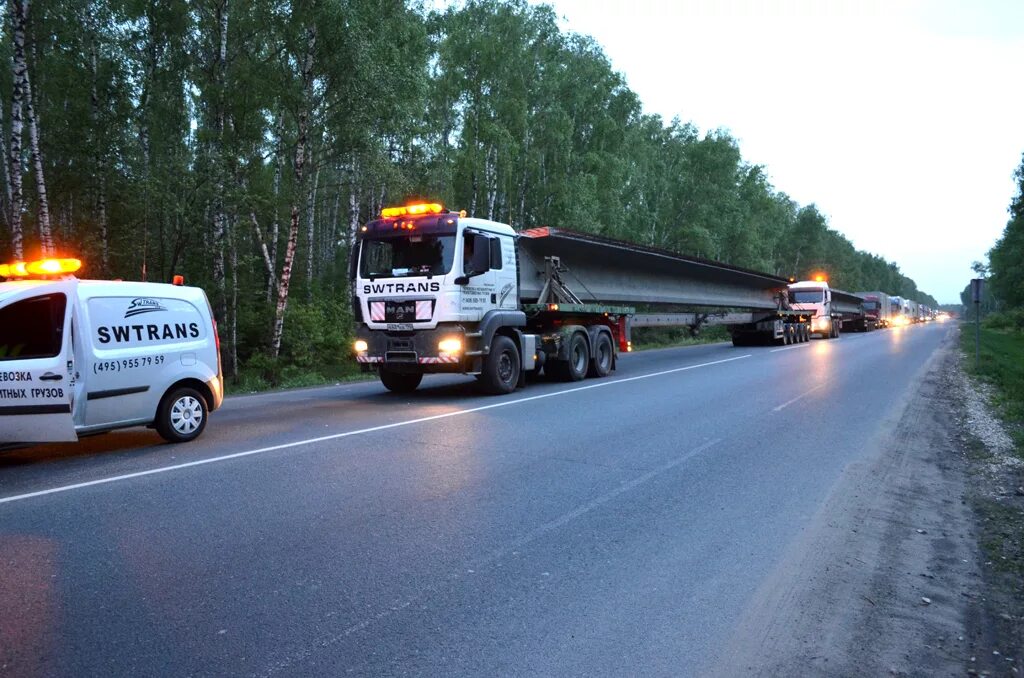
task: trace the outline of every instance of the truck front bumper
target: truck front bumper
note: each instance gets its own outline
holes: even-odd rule
[[[382,367],[398,372],[421,373],[458,373],[464,371],[466,344],[465,328],[455,324],[439,324],[434,330],[418,330],[414,332],[371,330],[364,325],[357,329],[355,338],[367,342],[367,351],[356,353],[356,359],[366,371]],[[440,341],[458,339],[462,349],[453,353],[441,352],[438,347]]]

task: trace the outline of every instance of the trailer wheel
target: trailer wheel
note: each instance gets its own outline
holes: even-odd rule
[[[423,375],[416,373],[411,374],[395,372],[387,369],[380,369],[380,378],[383,385],[390,391],[397,393],[408,393],[413,391],[420,385]]]
[[[801,333],[801,341],[805,343],[811,340],[810,326],[806,323],[800,323]]]
[[[480,376],[479,383],[482,390],[486,393],[494,395],[501,395],[511,393],[516,389],[519,379],[521,362],[518,350],[514,342],[508,337],[501,335],[496,335],[493,339],[489,353],[485,359],[483,372]]]
[[[188,442],[198,437],[204,429],[207,421],[208,407],[205,399],[197,390],[187,387],[182,387],[169,392],[164,397],[159,405],[154,425],[159,435],[169,442],[174,443]]]
[[[611,340],[607,334],[603,332],[598,334],[594,348],[594,354],[591,358],[587,376],[594,378],[599,378],[607,376],[611,371],[613,356],[614,355]]]

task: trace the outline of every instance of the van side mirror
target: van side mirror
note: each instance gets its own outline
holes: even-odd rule
[[[469,260],[464,262],[464,274],[455,279],[455,284],[463,285],[467,284],[471,278],[490,271],[490,236],[478,233],[467,233],[464,242],[464,246],[471,249]]]

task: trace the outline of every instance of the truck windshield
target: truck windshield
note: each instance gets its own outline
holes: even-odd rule
[[[823,290],[819,289],[814,289],[810,290],[790,290],[790,303],[822,303],[824,299]]]
[[[879,303],[875,301],[865,301],[863,304],[863,308],[866,310],[879,310]]]
[[[360,260],[360,275],[364,278],[384,278],[443,275],[450,271],[453,263],[456,239],[454,235],[418,235],[413,235],[364,240]]]

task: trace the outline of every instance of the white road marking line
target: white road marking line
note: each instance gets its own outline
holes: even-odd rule
[[[0,504],[9,503],[37,497],[147,476],[280,450],[427,422],[543,399],[655,377],[734,361],[750,357],[752,353],[745,355],[630,377],[599,382],[584,386],[466,409],[361,429],[281,444],[136,472],[0,498]]]
[[[776,412],[780,411],[786,407],[802,399],[808,395],[828,385],[830,382],[826,382],[814,387],[802,394],[772,409]]]
[[[517,549],[527,546],[538,539],[668,471],[679,466],[719,443],[722,439],[712,439],[665,463],[585,503],[555,519],[542,524],[504,546],[494,550],[479,558],[464,563],[453,573],[426,585],[420,590],[381,609],[375,614],[349,626],[337,633],[327,634],[308,643],[297,652],[265,668],[259,675],[272,676],[297,664],[359,632],[379,621],[435,594],[443,587],[457,581],[465,570],[474,573],[515,554]],[[540,576],[550,576],[550,572],[543,572]]]
[[[801,348],[806,348],[810,346],[810,342],[806,342],[808,343],[803,343],[782,348],[772,349],[768,352],[775,352],[784,351]]]

